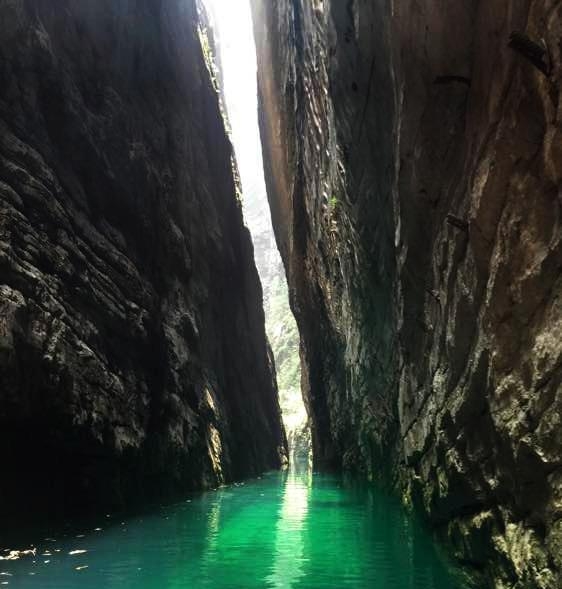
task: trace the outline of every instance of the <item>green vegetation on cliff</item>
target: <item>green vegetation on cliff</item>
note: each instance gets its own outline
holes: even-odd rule
[[[270,286],[270,298],[264,302],[266,306],[266,331],[275,356],[278,384],[280,391],[300,388],[300,365],[298,345],[299,339],[297,327],[289,305],[287,285],[283,277],[278,275],[274,277]]]

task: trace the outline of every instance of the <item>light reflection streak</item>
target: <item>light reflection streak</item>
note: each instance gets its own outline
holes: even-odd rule
[[[275,557],[272,574],[267,579],[268,585],[277,589],[289,589],[300,579],[304,576],[303,566],[305,562],[304,556],[305,552],[303,534],[308,510],[309,492],[308,477],[291,470],[287,475],[285,483],[281,513],[277,523],[277,528],[275,548]]]

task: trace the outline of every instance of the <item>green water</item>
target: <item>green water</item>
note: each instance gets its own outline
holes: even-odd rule
[[[30,589],[107,589],[290,588],[453,589],[458,588],[449,576],[430,538],[419,524],[403,511],[397,501],[367,486],[323,475],[303,475],[275,473],[258,480],[209,492],[176,505],[160,509],[151,515],[119,521],[106,516],[84,528],[38,540],[36,556],[24,556],[14,561],[0,560],[0,587]],[[1,547],[23,549],[22,545]]]

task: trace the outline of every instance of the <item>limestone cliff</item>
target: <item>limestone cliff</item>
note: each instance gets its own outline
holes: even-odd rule
[[[128,502],[214,485],[279,466],[285,448],[273,368],[265,337],[261,290],[254,263],[252,247],[235,194],[231,148],[219,111],[218,100],[197,35],[195,0],[6,0],[0,4],[0,443],[1,454],[0,509],[4,511],[90,507],[101,504],[119,507]]]
[[[562,566],[562,238],[562,104],[560,100],[562,8],[557,0],[493,0],[482,2],[407,0],[372,2],[329,0],[253,0],[259,67],[262,133],[270,203],[301,335],[305,393],[312,420],[316,463],[360,470],[371,476],[393,481],[407,499],[421,506],[483,586],[559,588]]]

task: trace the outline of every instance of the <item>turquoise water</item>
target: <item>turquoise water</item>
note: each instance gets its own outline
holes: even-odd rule
[[[207,493],[159,510],[151,515],[121,521],[105,516],[87,527],[36,541],[37,555],[23,555],[17,560],[0,560],[0,587],[30,589],[111,589],[288,588],[453,589],[457,587],[449,576],[429,536],[400,506],[396,500],[367,486],[324,475],[274,473],[257,480]],[[20,550],[26,546],[1,546],[5,558],[8,548]]]

